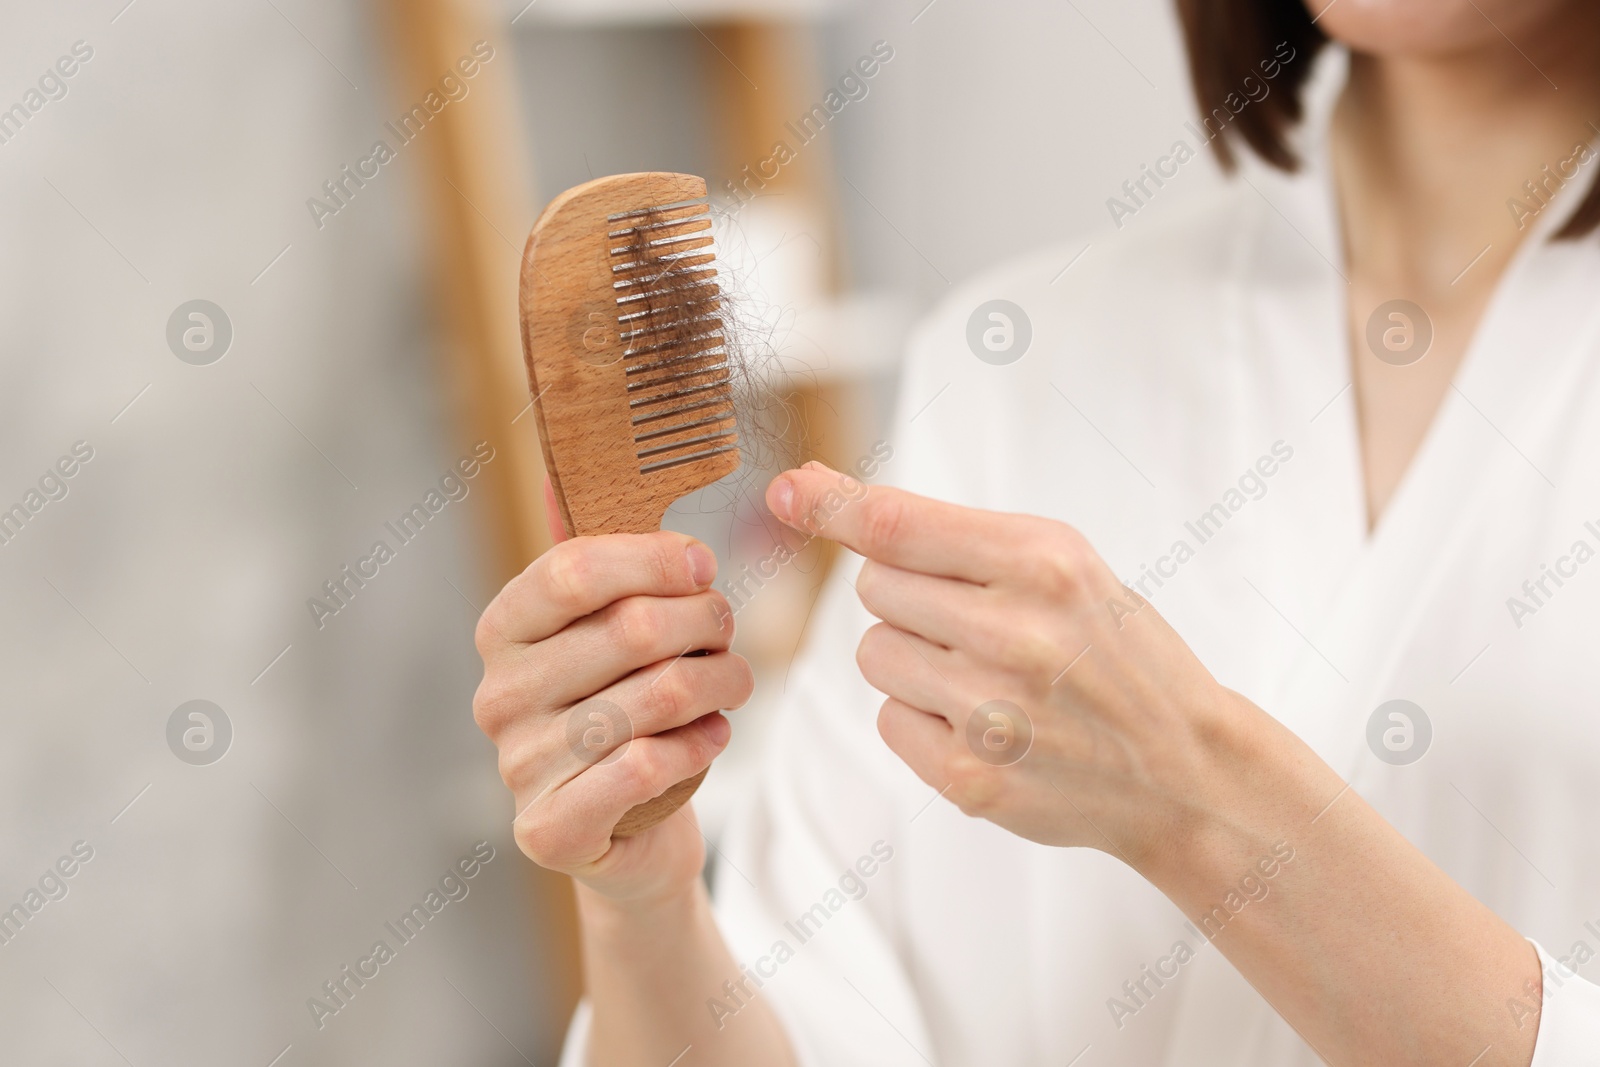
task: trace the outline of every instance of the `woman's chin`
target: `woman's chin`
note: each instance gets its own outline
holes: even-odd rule
[[[1439,0],[1305,0],[1319,28],[1331,38],[1358,52],[1389,57],[1429,57],[1471,51],[1488,46],[1505,47],[1506,35],[1520,42],[1524,36],[1539,36],[1541,27],[1559,22],[1563,9],[1576,6],[1568,0]]]

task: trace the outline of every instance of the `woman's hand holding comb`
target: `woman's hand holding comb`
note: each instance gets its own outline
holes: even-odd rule
[[[716,558],[706,546],[679,533],[622,534],[568,539],[555,527],[556,544],[503,589],[482,615],[475,637],[486,671],[473,702],[476,721],[500,750],[499,771],[516,798],[515,837],[522,850],[539,865],[569,874],[603,896],[628,899],[677,894],[698,877],[703,861],[703,840],[688,808],[635,838],[612,839],[612,829],[627,810],[706,768],[728,741],[731,727],[718,710],[736,708],[750,697],[754,680],[745,659],[728,651],[734,629],[727,600],[709,587],[716,573]]]
[[[753,677],[745,659],[728,651],[734,620],[725,598],[710,588],[717,562],[705,544],[668,531],[567,538],[553,521],[554,546],[505,587],[485,611],[475,634],[486,672],[474,700],[475,719],[500,750],[500,773],[515,795],[517,844],[535,863],[574,877],[583,933],[585,984],[593,1014],[588,1056],[589,1064],[663,1064],[693,1043],[702,1067],[793,1064],[786,1040],[764,1004],[753,1004],[728,1026],[713,1025],[703,1007],[704,993],[739,971],[714,922],[701,874],[705,845],[689,804],[635,836],[613,837],[613,829],[629,810],[705,769],[727,744],[731,726],[718,710],[742,706],[752,693]],[[548,514],[559,513],[547,483]]]

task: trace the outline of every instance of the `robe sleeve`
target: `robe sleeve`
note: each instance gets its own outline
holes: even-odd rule
[[[1531,942],[1538,952],[1543,974],[1543,995],[1536,1046],[1530,1067],[1597,1067],[1600,1063],[1600,987],[1578,976],[1575,971],[1554,959],[1537,942]]]

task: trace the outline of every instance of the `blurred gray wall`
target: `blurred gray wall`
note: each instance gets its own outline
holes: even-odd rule
[[[285,0],[244,5],[118,0],[107,4],[7,5],[0,45],[0,106],[10,106],[80,40],[93,55],[0,151],[0,505],[15,504],[79,440],[94,456],[0,551],[0,907],[10,907],[81,839],[94,855],[0,952],[0,1062],[13,1063],[258,1064],[290,1065],[520,1063],[553,1039],[534,1014],[539,949],[527,925],[526,864],[508,840],[509,804],[467,706],[480,669],[470,641],[475,612],[449,584],[482,603],[472,497],[450,505],[319,630],[305,602],[386,534],[383,524],[417,502],[473,443],[458,439],[439,395],[413,196],[419,162],[404,152],[319,231],[304,204],[343,165],[363,156],[412,87],[392,85],[364,6]],[[396,919],[482,838],[498,856],[319,1031],[306,1001],[370,951]],[[231,348],[207,367],[180,361],[165,338],[170,313],[195,297],[220,305],[233,326]],[[193,698],[215,702],[235,732],[224,759],[203,767],[181,762],[165,737],[169,715]]]

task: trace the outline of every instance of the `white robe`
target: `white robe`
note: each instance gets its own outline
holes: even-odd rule
[[[1376,531],[1368,536],[1349,362],[1341,243],[1323,148],[1326,106],[1307,123],[1305,171],[1292,177],[1253,163],[1219,195],[1180,217],[1137,219],[1062,275],[1079,246],[1054,249],[960,287],[914,336],[882,480],[965,506],[1045,515],[1076,525],[1130,584],[1184,540],[1195,554],[1144,588],[1215,675],[1291,727],[1434,863],[1549,953],[1535,1067],[1600,1062],[1600,964],[1580,965],[1600,947],[1600,648],[1600,558],[1568,561],[1536,605],[1522,587],[1583,543],[1600,549],[1600,239],[1548,241],[1582,196],[1582,178],[1539,214],[1493,299],[1432,428]],[[1320,1060],[1170,902],[1119,861],[1098,851],[1044,847],[960,814],[890,754],[874,729],[881,697],[862,681],[852,654],[870,619],[848,583],[851,561],[824,592],[775,729],[759,792],[734,828],[717,881],[718,916],[736,958],[763,975],[759,993],[786,1023],[805,1066],[1309,1067]],[[994,297],[1019,304],[1033,324],[1030,349],[1010,366],[980,362],[966,344],[968,315]],[[1429,750],[1409,766],[1380,761],[1367,741],[1369,716],[1396,697],[1417,703],[1433,726]],[[869,878],[844,877],[877,841],[894,850]],[[1202,544],[1190,524],[1220,502],[1228,517]],[[1278,444],[1272,475],[1228,491]],[[585,1021],[580,1011],[566,1063],[579,1063]],[[794,924],[821,902],[821,932]],[[1195,952],[1181,967],[1171,957],[1179,941]],[[1579,976],[1560,971],[1550,957],[1572,957]],[[1536,609],[1514,618],[1510,597]]]

